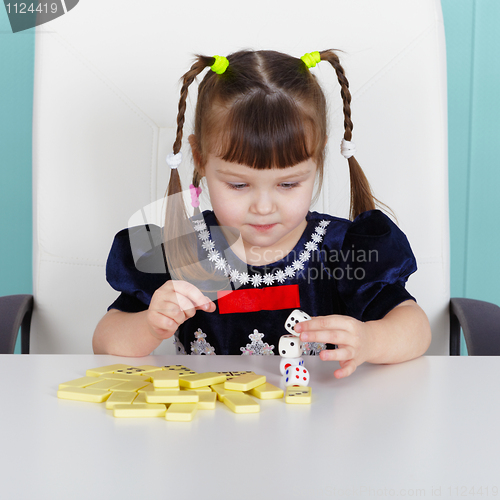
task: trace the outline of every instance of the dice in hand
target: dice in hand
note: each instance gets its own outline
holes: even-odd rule
[[[300,336],[294,329],[295,325],[299,322],[310,320],[312,318],[308,314],[301,310],[295,308],[285,322],[285,328],[290,334],[296,336]]]

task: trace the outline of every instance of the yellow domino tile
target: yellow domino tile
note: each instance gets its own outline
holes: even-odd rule
[[[183,375],[179,375],[179,385],[182,387],[186,387],[190,389],[196,389],[197,387],[201,387],[226,382],[226,375],[213,372],[204,372],[206,373],[201,373],[187,376]]]
[[[137,391],[139,393],[141,393],[149,391],[154,391],[155,389],[153,383],[147,383],[149,384],[142,388]]]
[[[132,381],[122,382],[118,385],[111,388],[110,390],[114,392],[115,391],[136,392],[140,389],[143,388],[149,384],[149,383],[146,379],[142,382],[136,381]]]
[[[217,393],[217,397],[219,401],[223,402],[226,393],[240,393],[243,391],[234,391],[228,390],[224,388],[224,383],[220,383],[222,384],[216,384],[211,386],[212,390]]]
[[[224,387],[225,384],[223,383],[219,383],[221,384],[215,384],[211,386],[212,390],[217,393],[217,397],[219,401],[223,402],[224,397],[226,392],[228,392]]]
[[[163,367],[160,367],[152,365],[141,365],[136,367],[129,367],[126,369],[121,369],[116,371],[115,373],[120,373],[132,375],[141,375],[150,374],[157,371],[163,371]]]
[[[249,394],[263,400],[275,399],[279,399],[283,398],[284,392],[281,388],[275,386],[269,383],[264,384],[256,387],[250,390]]]
[[[149,374],[142,375],[138,375],[122,373],[109,373],[101,375],[101,378],[111,379],[125,381],[150,381],[151,375]]]
[[[204,386],[202,387],[198,387],[194,389],[192,389],[185,387],[180,387],[180,389],[181,391],[192,390],[198,393],[206,392],[211,393],[209,392],[213,392],[210,386]]]
[[[65,387],[78,387],[82,388],[87,387],[101,381],[102,379],[98,377],[89,377],[85,376],[87,377],[83,377],[73,380],[59,384],[59,389],[61,389]]]
[[[164,417],[166,412],[166,406],[163,404],[118,404],[114,406],[113,413],[114,417],[125,418],[136,418],[159,417]]]
[[[145,371],[144,369],[139,367],[129,366],[129,367],[122,369],[116,370],[115,374],[116,373],[118,373],[128,375],[142,375],[146,372]]]
[[[137,398],[136,396],[132,403],[135,404],[145,404],[147,403],[146,398],[146,394],[139,391],[137,394]],[[136,394],[134,393],[127,393],[123,392],[125,393],[115,393],[118,394]]]
[[[285,402],[291,404],[310,404],[312,399],[312,392],[311,387],[303,386],[288,386],[286,392],[285,398]]]
[[[151,377],[154,388],[179,388],[179,373],[176,371],[170,371],[162,370],[162,371],[151,373]]]
[[[103,389],[99,389],[71,387],[64,387],[66,388],[59,389],[57,393],[57,397],[61,399],[65,399],[79,401],[91,402],[100,403],[106,401],[111,394],[111,392]]]
[[[260,405],[252,398],[246,394],[239,392],[235,392],[233,393],[226,392],[224,396],[223,403],[230,408],[233,412],[238,413],[256,413],[260,412]]]
[[[92,376],[97,377],[107,373],[111,373],[115,371],[120,369],[124,369],[128,367],[128,365],[124,364],[112,364],[114,365],[109,365],[95,368],[87,369],[86,374],[88,376]]]
[[[266,383],[266,376],[250,373],[246,374],[240,375],[229,380],[224,383],[224,388],[228,390],[243,391],[248,391],[262,384]]]
[[[94,389],[115,390],[113,388],[124,383],[123,381],[110,379],[104,379],[91,386]]]
[[[217,394],[214,392],[200,392],[199,394],[198,409],[201,410],[214,410],[216,407]]]
[[[230,380],[240,375],[251,373],[255,373],[252,371],[227,371],[225,372],[216,372],[226,375],[226,380]]]
[[[160,367],[152,365],[141,365],[136,368],[138,368],[143,370],[143,374],[146,373],[151,373],[157,371],[163,371],[163,367]]]
[[[163,370],[176,371],[181,372],[184,374],[188,374],[188,373],[192,374],[196,374],[196,372],[187,367],[183,365],[164,365],[166,366],[162,366]]]
[[[169,421],[191,421],[196,413],[198,409],[198,404],[194,403],[172,403],[166,412],[165,418]]]
[[[197,403],[199,400],[199,396],[196,392],[192,391],[182,391],[174,389],[167,389],[163,390],[158,390],[146,392],[146,399],[147,403]]]
[[[132,404],[138,395],[137,393],[133,392],[113,392],[109,397],[106,402],[106,409],[113,409],[115,405],[120,404]]]

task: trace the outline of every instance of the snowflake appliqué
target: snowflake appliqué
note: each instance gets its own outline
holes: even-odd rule
[[[294,277],[296,273],[304,268],[307,261],[311,258],[312,252],[318,249],[318,245],[323,239],[327,227],[331,221],[325,220],[320,221],[311,237],[310,241],[306,242],[299,258],[294,261],[291,266],[286,266],[285,271],[278,269],[273,273],[268,273],[263,276],[258,273],[251,275],[245,272],[237,273],[230,266],[215,248],[215,245],[210,238],[210,234],[206,223],[200,219],[193,221],[194,229],[198,234],[198,238],[203,242],[202,246],[208,253],[208,258],[210,262],[215,262],[216,269],[223,272],[225,276],[230,276],[234,283],[237,279],[243,286],[251,282],[254,287],[260,287],[262,284],[269,285],[276,281],[283,284],[285,277],[290,278]]]
[[[318,355],[321,351],[326,349],[326,345],[325,343],[313,342],[304,342],[303,345],[303,352],[302,350],[303,355]]]
[[[274,350],[274,345],[269,346],[268,344],[263,342],[262,338],[264,337],[264,334],[259,332],[257,329],[254,329],[252,334],[248,335],[252,343],[246,345],[245,347],[241,347],[242,355],[274,355],[273,348]]]
[[[182,355],[186,355],[186,352],[184,346],[177,336],[175,334],[173,341],[176,353],[177,354]]]
[[[191,343],[191,351],[193,355],[215,355],[215,350],[206,340],[206,334],[199,328],[194,334],[197,340]]]

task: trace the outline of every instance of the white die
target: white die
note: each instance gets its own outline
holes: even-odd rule
[[[302,386],[308,386],[310,377],[308,370],[303,366],[289,366],[285,371],[283,378],[283,382],[284,386],[295,386],[293,385]]]
[[[304,364],[304,360],[302,357],[298,358],[288,358],[282,357],[280,363],[280,373],[283,375],[286,369],[290,367],[291,366],[303,366]]]
[[[299,338],[293,335],[284,335],[280,337],[279,344],[278,348],[280,356],[287,358],[300,358],[302,354],[302,344]]]
[[[294,326],[299,322],[310,320],[312,318],[308,314],[301,310],[295,309],[288,317],[285,323],[285,329],[292,335],[299,336],[299,334],[294,330]]]

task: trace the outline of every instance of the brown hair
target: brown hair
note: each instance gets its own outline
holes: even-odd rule
[[[327,117],[325,96],[316,78],[301,59],[273,51],[240,51],[227,56],[229,63],[227,70],[221,75],[209,71],[200,83],[195,113],[194,148],[195,167],[192,184],[198,188],[209,153],[230,162],[234,162],[258,169],[283,168],[293,166],[312,157],[317,162],[318,194],[322,185],[327,129]],[[201,269],[198,262],[196,239],[182,199],[182,187],[177,170],[173,168],[169,182],[165,228],[166,255],[169,271],[176,270],[174,279],[199,278]],[[369,184],[355,157],[348,158],[350,172],[351,190],[350,218],[353,219],[362,212],[375,208],[375,201]],[[215,58],[198,55],[190,69],[183,77],[177,119],[177,133],[173,148],[174,155],[181,150],[188,87],[205,68],[214,64]],[[329,62],[335,70],[341,89],[344,118],[344,140],[351,141],[353,126],[351,117],[349,84],[339,60],[333,49],[320,52],[321,59]],[[177,238],[188,233],[189,237]]]

